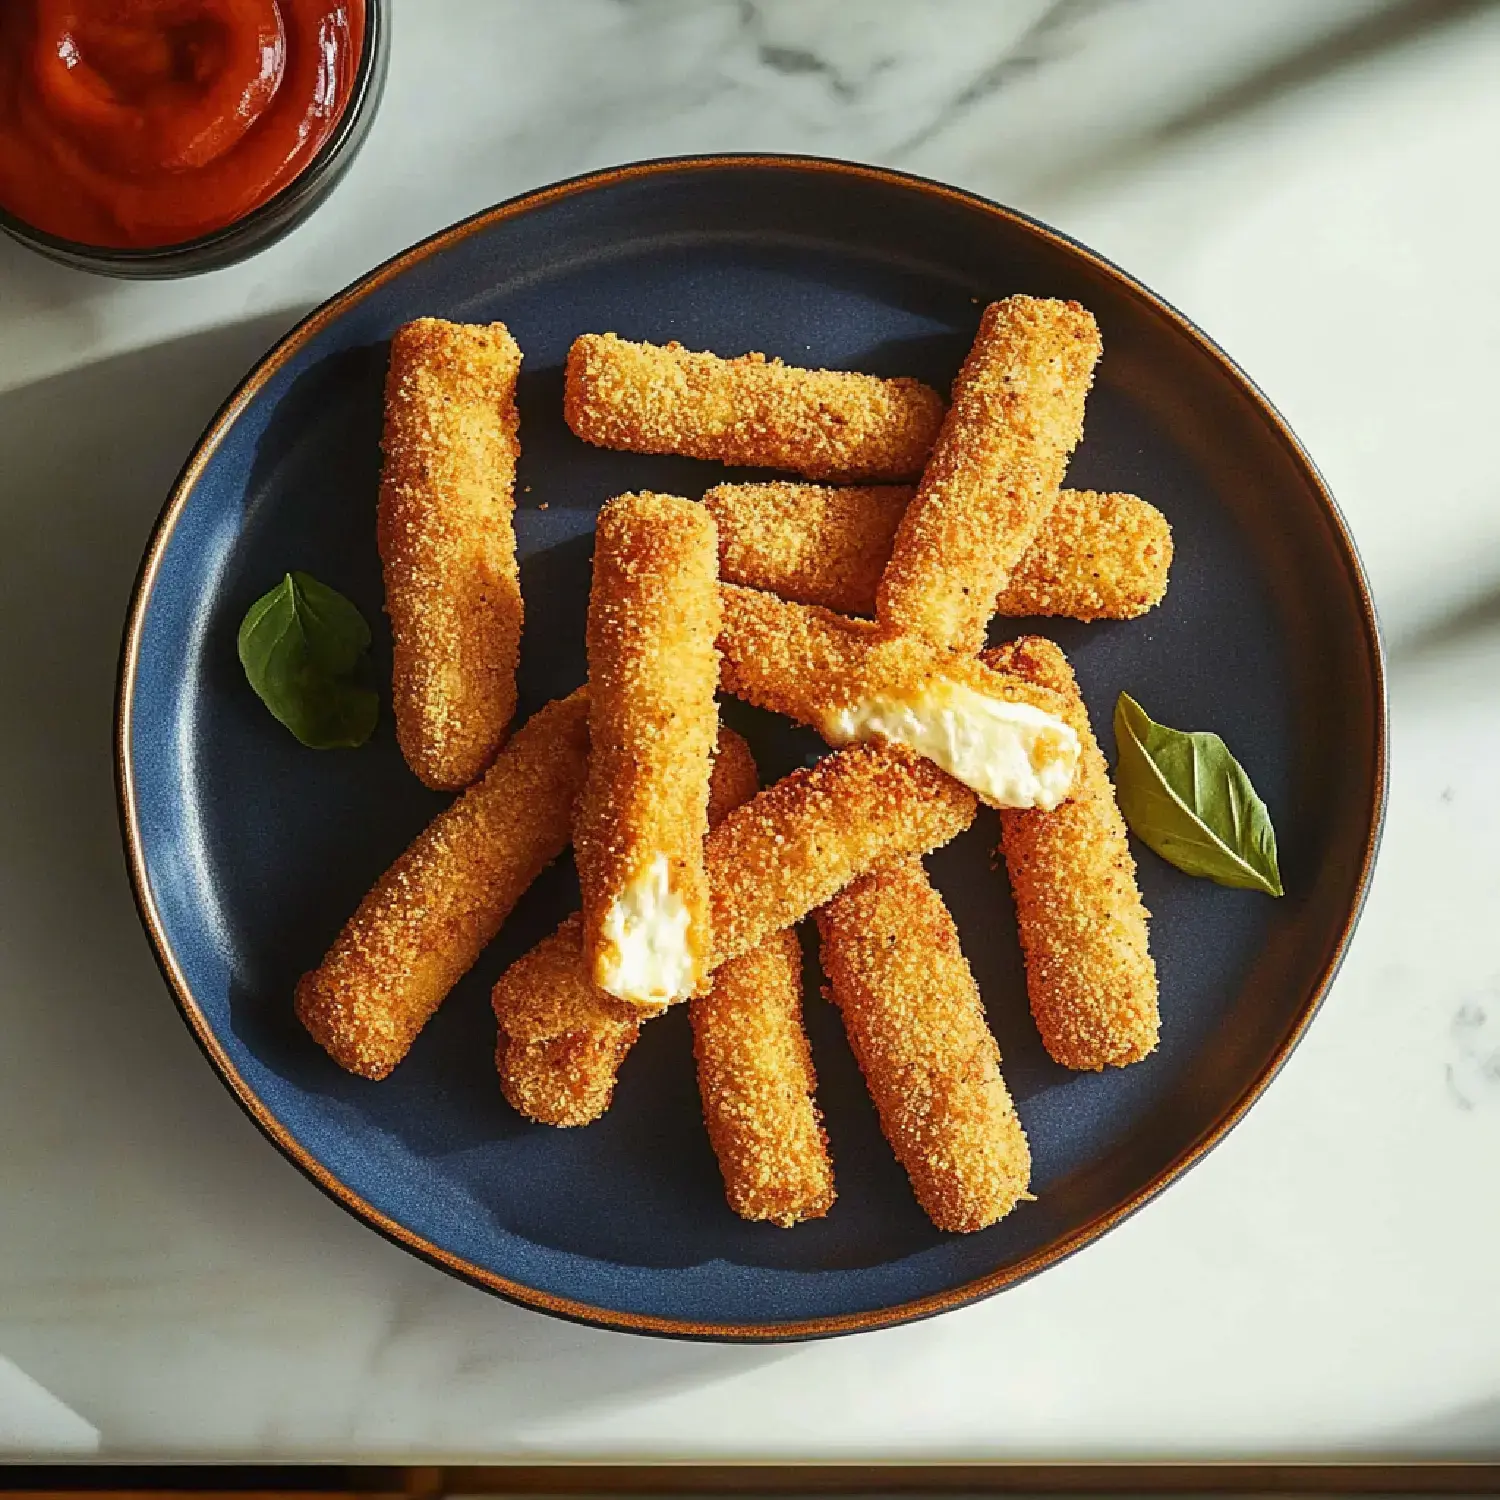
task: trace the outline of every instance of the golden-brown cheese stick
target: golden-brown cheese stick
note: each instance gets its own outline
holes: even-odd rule
[[[465,325],[422,318],[399,329],[393,339],[385,391],[384,458],[378,515],[378,539],[394,641],[393,702],[398,740],[408,764],[424,783],[438,789],[460,790],[481,775],[503,744],[516,703],[516,673],[523,614],[513,521],[515,477],[519,446],[515,393],[522,353],[503,324]]]
[[[899,521],[914,491],[908,486],[828,486],[787,481],[716,485],[703,495],[702,503],[715,520],[719,540],[721,581],[774,593],[786,599],[851,615],[873,615],[876,587],[889,559]]]
[[[492,991],[492,1005],[499,1025],[513,1040],[539,1042],[586,1032],[602,1034],[619,1026],[636,1030],[641,1020],[660,1013],[662,1008],[652,1011],[614,998],[592,983],[584,960],[580,914],[574,913],[505,970]]]
[[[629,1021],[612,1028],[601,1027],[538,1041],[515,1040],[502,1030],[497,1036],[496,1063],[503,1097],[520,1114],[539,1123],[562,1127],[586,1125],[601,1116],[609,1108],[620,1064],[637,1038],[639,1021]]]
[[[651,1006],[686,998],[705,981],[712,940],[703,853],[712,758],[717,732],[717,539],[712,519],[695,501],[640,492],[613,499],[599,512],[587,626],[591,746],[588,777],[576,812],[574,842],[581,888],[584,943],[595,983],[620,999]]]
[[[999,669],[1017,673],[1064,696],[1082,748],[1075,798],[1054,812],[1002,812],[1002,849],[1014,894],[1032,1013],[1047,1051],[1060,1065],[1092,1071],[1139,1061],[1157,1046],[1159,1030],[1157,974],[1148,948],[1148,914],[1137,886],[1135,865],[1105,763],[1071,669],[1060,648],[1041,637],[1028,637],[984,654]]]
[[[608,1110],[620,1065],[637,1038],[641,1021],[654,1012],[610,997],[592,983],[584,961],[580,917],[576,913],[510,967],[493,988],[492,1003],[499,1029],[496,1063],[504,1096],[520,1113],[537,1122],[562,1127],[588,1124]],[[738,735],[721,728],[714,758],[708,809],[711,825],[754,795],[759,782],[750,749]]]
[[[499,1024],[496,1061],[503,1096],[523,1117],[561,1128],[588,1124],[609,1109],[619,1068],[637,1038],[645,1010],[609,996],[592,984],[584,962],[580,919],[577,913],[509,967],[494,987],[491,1000]]]
[[[750,748],[742,736],[722,724],[719,729],[714,753],[708,800],[708,820],[711,829],[716,827],[731,813],[752,800],[760,790],[759,774]]]
[[[629,342],[612,334],[584,334],[574,341],[567,364],[564,414],[571,429],[583,440],[607,448],[680,455],[738,465],[788,470],[816,479],[903,479],[919,474],[943,419],[944,403],[939,393],[913,378],[885,379],[861,373],[797,368],[752,352],[733,359],[688,350],[674,342],[664,346]]]
[[[1080,747],[1058,696],[1021,678],[994,672],[974,658],[944,651],[918,638],[740,586],[722,585],[721,686],[738,697],[811,726],[834,746],[869,740],[895,741],[930,759],[992,806],[1055,807],[1070,793]]]
[[[729,815],[711,834],[705,848],[713,913],[715,967],[749,951],[774,932],[791,926],[881,860],[904,854],[923,854],[945,845],[971,824],[977,807],[973,794],[929,762],[897,744],[860,744],[828,755],[810,768],[796,770]]]
[[[711,832],[706,848],[715,915],[715,966],[742,956],[796,922],[882,859],[937,848],[968,827],[977,811],[974,796],[928,763],[895,746],[859,746],[829,755],[812,768],[795,771],[728,816]],[[581,1032],[605,1036],[613,1023],[638,1024],[640,1011],[609,996],[592,984],[576,920],[572,918],[502,975],[493,996],[497,1019],[512,1039],[534,1041]],[[545,1123],[583,1123],[553,1119],[524,1110]],[[608,1090],[596,1083],[596,1096],[608,1101]]]
[[[833,487],[784,482],[718,485],[702,497],[718,528],[721,579],[850,615],[873,615],[877,589],[912,489],[903,486]],[[1063,489],[1046,522],[994,603],[1000,616],[1058,616],[1087,621],[1137,618],[1164,598],[1173,549],[1170,525],[1155,507],[1133,495]]]
[[[1011,573],[1008,584],[995,599],[995,614],[1006,617],[1049,616],[1089,621],[1137,619],[1158,605],[1165,596],[1173,553],[1172,530],[1164,514],[1134,494],[1063,490],[1035,540]]]
[[[485,776],[429,824],[365,897],[317,969],[303,976],[294,995],[297,1014],[313,1037],[346,1070],[373,1079],[384,1078],[406,1054],[419,1031],[496,933],[520,896],[569,843],[573,803],[583,783],[588,751],[588,697],[583,689],[538,711],[512,738]]]
[[[918,1202],[939,1229],[972,1233],[996,1222],[1027,1196],[1031,1165],[1028,1143],[1000,1071],[1000,1055],[950,913],[915,856],[884,862],[817,912],[822,964],[886,1136],[909,1177]]]
[[[1067,460],[1082,435],[1084,403],[1102,347],[1096,320],[1077,303],[1015,296],[987,307],[971,350],[955,382],[951,405],[913,499],[903,516],[877,595],[877,618],[945,647],[972,652],[981,649],[995,600],[1039,532],[1057,498]]]
[[[786,928],[716,970],[709,993],[690,1002],[703,1119],[720,1168],[729,1205],[741,1218],[787,1226],[826,1214],[835,1197],[832,1167],[816,1101],[816,1078],[802,1018],[802,953],[795,931]],[[725,813],[753,798],[760,782],[747,745],[730,731],[721,730],[721,749],[715,761],[715,789]]]
[[[694,1046],[705,1124],[721,1170],[728,1204],[741,1218],[788,1226],[827,1214],[836,1196],[825,1131],[815,1102],[816,1077],[802,1017],[802,949],[794,930],[782,930],[717,971],[709,995],[691,1001]]]

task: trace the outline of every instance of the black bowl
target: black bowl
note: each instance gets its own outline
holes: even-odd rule
[[[174,244],[145,248],[120,248],[92,245],[48,233],[0,207],[0,230],[48,258],[91,272],[123,279],[172,279],[218,269],[250,257],[287,235],[319,206],[345,174],[364,141],[379,105],[388,67],[390,29],[389,0],[366,0],[366,23],[362,50],[349,102],[331,135],[306,169],[274,196],[223,229]]]

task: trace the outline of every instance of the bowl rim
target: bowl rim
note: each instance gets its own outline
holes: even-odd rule
[[[389,1240],[440,1269],[523,1307],[606,1329],[701,1341],[767,1343],[805,1340],[896,1326],[971,1304],[1029,1279],[1098,1239],[1151,1201],[1217,1146],[1259,1099],[1307,1031],[1345,957],[1368,894],[1385,819],[1389,779],[1389,710],[1384,651],[1374,601],[1356,544],[1330,490],[1294,432],[1251,378],[1185,315],[1103,256],[1040,221],[966,190],[902,171],[826,157],[771,153],[715,153],[650,159],[592,171],[520,194],[441,229],[382,263],[310,312],[276,343],[232,392],[201,436],[175,482],[151,532],[131,595],[120,652],[115,717],[115,763],[117,803],[132,892],[157,963],[187,1027],[226,1087],[265,1136],[322,1191]],[[131,745],[134,689],[145,617],[169,542],[200,477],[231,425],[271,378],[323,328],[412,265],[496,224],[558,201],[632,180],[744,168],[839,175],[930,196],[1001,220],[1093,264],[1177,327],[1246,392],[1307,477],[1334,533],[1358,601],[1376,712],[1374,762],[1362,857],[1353,899],[1329,955],[1288,1030],[1242,1094],[1164,1168],[1123,1201],[1023,1260],[943,1291],[878,1309],[767,1324],[719,1323],[618,1311],[525,1286],[444,1249],[390,1217],[346,1186],[289,1133],[240,1075],[200,1010],[174,955],[152,896],[136,807]]]
[[[339,180],[331,171],[346,164],[345,151],[357,151],[383,91],[384,73],[389,53],[388,0],[365,0],[365,21],[358,62],[348,102],[332,131],[312,159],[276,193],[226,225],[193,238],[155,246],[103,246],[54,234],[0,205],[0,230],[36,253],[76,269],[147,279],[151,273],[169,276],[224,268],[268,247],[310,213]]]

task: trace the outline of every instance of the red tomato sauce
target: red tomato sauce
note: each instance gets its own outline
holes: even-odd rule
[[[232,224],[286,186],[309,164],[338,123],[350,98],[364,36],[366,0],[0,0],[0,206],[37,229],[94,246],[144,248],[179,243]]]

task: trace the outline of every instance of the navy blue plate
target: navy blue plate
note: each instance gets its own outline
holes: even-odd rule
[[[1244,376],[1182,316],[1097,256],[1038,225],[968,194],[889,172],[806,158],[726,158],[661,162],[601,173],[526,196],[446,231],[380,268],[310,316],[249,374],[192,455],[151,539],[130,613],[120,676],[118,751],[122,820],[140,910],[178,1005],[216,1070],[274,1143],[336,1199],[402,1245],[501,1295],[552,1312],[628,1330],[739,1340],[807,1337],[888,1325],[966,1303],[1043,1269],[1120,1221],[1200,1157],[1257,1098],[1308,1023],[1346,947],[1374,860],[1386,783],[1383,672],[1372,604],[1350,539],[1327,491],[1286,426]],[[419,785],[400,760],[388,717],[360,752],[308,752],[271,719],[246,686],[235,656],[235,628],[248,604],[290,568],[306,569],[351,596],[375,627],[382,671],[390,664],[374,529],[383,375],[391,331],[416,315],[507,322],[525,352],[518,530],[527,616],[522,662],[523,713],[582,681],[584,620],[595,509],[609,496],[638,486],[696,496],[727,475],[714,464],[602,452],[573,439],[562,421],[562,366],[572,337],[590,330],[949,383],[987,301],[1017,291],[1079,299],[1099,317],[1106,349],[1070,484],[1138,492],[1165,510],[1178,554],[1166,603],[1142,621],[1117,624],[999,622],[996,637],[1042,627],[1071,652],[1108,754],[1113,699],[1126,688],[1160,721],[1222,732],[1268,802],[1282,843],[1283,901],[1192,880],[1139,851],[1162,983],[1163,1045],[1144,1064],[1099,1075],[1072,1075],[1048,1061],[1031,1026],[1006,882],[990,869],[994,816],[928,862],[961,927],[1033,1148],[1035,1201],[979,1235],[941,1235],[921,1215],[885,1142],[810,959],[807,1009],[841,1196],[828,1219],[789,1231],[741,1222],[726,1208],[698,1111],[686,1016],[679,1011],[644,1029],[608,1116],[584,1131],[525,1124],[498,1094],[488,993],[496,975],[575,905],[576,877],[565,861],[541,879],[390,1080],[375,1085],[340,1072],[293,1020],[291,992],[373,880],[445,801]],[[808,733],[731,703],[725,715],[749,737],[768,781],[819,752]]]

